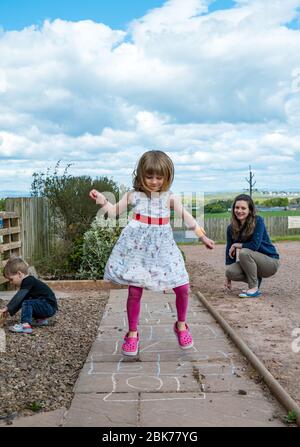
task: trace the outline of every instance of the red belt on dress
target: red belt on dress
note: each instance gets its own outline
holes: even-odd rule
[[[148,224],[163,225],[168,224],[169,222],[169,217],[163,217],[165,218],[159,217],[159,218],[148,216],[144,216],[140,214],[133,213],[133,219],[134,219],[140,222]]]

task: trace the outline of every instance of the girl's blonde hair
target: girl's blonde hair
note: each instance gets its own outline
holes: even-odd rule
[[[136,191],[140,191],[145,193],[150,192],[146,185],[144,180],[147,175],[155,175],[163,177],[164,181],[162,186],[161,191],[168,191],[173,181],[174,177],[174,166],[172,161],[168,155],[161,151],[156,150],[152,150],[147,152],[143,154],[139,161],[136,169],[133,173],[133,186]]]

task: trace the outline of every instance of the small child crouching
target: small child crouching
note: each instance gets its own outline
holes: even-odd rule
[[[28,334],[32,333],[32,323],[35,318],[35,325],[44,326],[48,324],[47,318],[52,317],[58,309],[57,301],[54,292],[43,282],[28,273],[28,264],[19,257],[11,257],[8,261],[4,268],[4,276],[8,279],[10,283],[18,287],[18,291],[13,297],[5,308],[0,309],[0,313],[3,317],[8,315],[13,316],[21,309],[21,322],[13,326],[9,327],[10,331],[18,333],[24,333]]]

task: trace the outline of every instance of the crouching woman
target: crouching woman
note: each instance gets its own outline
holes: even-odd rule
[[[255,205],[251,197],[245,194],[241,194],[235,198],[232,208],[231,222],[227,229],[226,262],[226,277],[225,286],[231,290],[232,281],[240,281],[248,284],[248,288],[238,296],[242,298],[251,297],[256,297],[261,295],[260,286],[262,278],[267,278],[273,276],[277,271],[279,267],[279,255],[271,241],[266,228],[263,217],[256,215]]]

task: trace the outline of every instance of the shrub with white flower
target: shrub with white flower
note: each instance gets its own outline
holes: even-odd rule
[[[81,279],[103,279],[104,270],[108,259],[115,244],[120,235],[122,228],[118,225],[118,221],[116,219],[110,218],[105,219],[103,215],[97,217],[92,223],[90,228],[84,235],[83,253],[81,265],[77,276]]]

